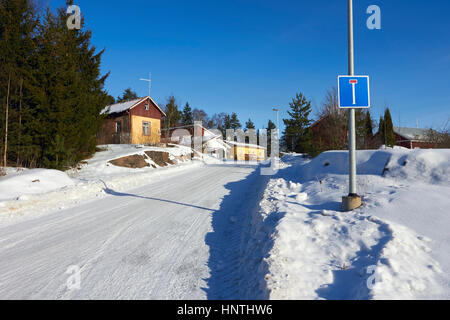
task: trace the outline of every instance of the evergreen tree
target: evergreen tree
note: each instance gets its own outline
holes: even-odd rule
[[[290,151],[294,151],[300,153],[306,153],[311,152],[312,140],[310,129],[311,121],[309,117],[312,110],[310,101],[307,101],[303,94],[299,92],[290,104],[291,111],[287,111],[290,117],[289,119],[283,119],[286,128],[283,134],[286,146]]]
[[[226,114],[224,117],[224,129],[227,130],[232,128],[231,117],[230,115]]]
[[[379,135],[379,139],[381,144],[386,145],[387,145],[385,132],[385,128],[384,119],[381,115],[379,122],[379,132],[378,130]]]
[[[386,108],[384,116],[385,136],[386,145],[392,147],[396,145],[396,141],[395,137],[394,128],[391,115],[389,108]]]
[[[192,125],[194,123],[193,114],[192,110],[188,102],[186,104],[182,112],[181,120],[181,124],[184,126]]]
[[[32,73],[32,58],[35,46],[34,35],[34,31],[38,22],[35,8],[32,1],[28,0],[0,0],[0,97],[2,97],[0,103],[0,142],[2,158],[3,163],[6,159],[17,164],[21,164],[24,156],[25,145],[31,139],[24,124],[29,118],[28,104],[24,101],[28,98],[28,93],[33,74]]]
[[[231,115],[230,121],[230,125],[231,129],[237,130],[238,129],[242,128],[242,125],[241,125],[239,120],[237,114],[233,112]]]
[[[31,89],[33,122],[32,123],[34,143],[38,145],[41,153],[38,165],[53,168],[66,168],[75,164],[95,152],[96,142],[96,135],[101,125],[102,119],[100,112],[107,104],[108,96],[104,90],[104,83],[108,75],[101,76],[100,71],[101,58],[103,51],[96,53],[96,48],[89,43],[92,36],[90,31],[68,29],[66,23],[68,17],[65,8],[59,8],[55,16],[48,8],[42,25],[37,30],[37,41],[35,79]]]
[[[120,98],[120,95],[117,99],[117,103],[120,103],[129,101],[133,100],[138,99],[138,97],[137,93],[132,90],[131,88],[126,88],[124,92]]]
[[[274,122],[270,120],[268,122],[267,128],[268,132],[269,132],[276,129],[276,126]]]
[[[367,150],[370,146],[373,138],[373,122],[371,118],[371,115],[369,110],[367,110],[365,118],[365,122],[364,126],[365,132],[365,147]]]
[[[249,119],[246,123],[246,130],[253,129],[255,129],[255,126],[251,119]]]
[[[116,100],[113,96],[109,95],[107,97],[107,103],[108,107],[110,105],[112,105],[116,103]]]
[[[100,76],[100,64],[103,51],[96,53],[96,49],[90,44],[91,35],[90,31],[68,29],[66,23],[68,16],[65,8],[60,8],[54,15],[48,8],[39,21],[31,0],[0,0],[0,95],[8,96],[8,105],[0,104],[2,112],[8,107],[8,117],[10,121],[11,137],[8,144],[10,148],[7,154],[9,161],[13,160],[17,164],[31,167],[42,166],[53,168],[67,168],[94,152],[96,144],[96,134],[100,127],[102,119],[100,113],[109,100],[103,89],[107,75]],[[69,6],[74,1],[67,1]],[[5,89],[8,82],[9,90]],[[2,130],[7,128],[1,125]]]
[[[365,129],[366,121],[366,114],[364,110],[362,109],[356,109],[355,114],[355,123],[356,135],[357,149],[363,149],[365,145],[366,137],[366,127]]]
[[[178,108],[178,105],[174,96],[172,96],[167,99],[166,107],[165,105],[165,111],[166,115],[163,119],[163,127],[166,129],[177,127],[181,118],[182,115]]]
[[[267,130],[267,155],[270,156],[271,156],[272,144],[272,131],[277,129],[275,123],[270,120],[268,121]]]

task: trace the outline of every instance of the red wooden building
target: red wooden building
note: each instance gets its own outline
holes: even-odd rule
[[[108,106],[101,112],[107,116],[98,135],[98,145],[111,144],[156,144],[161,142],[161,118],[166,115],[161,108],[155,103],[150,96]]]

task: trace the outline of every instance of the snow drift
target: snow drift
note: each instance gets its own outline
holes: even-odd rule
[[[56,190],[68,186],[73,185],[74,181],[68,177],[66,173],[57,170],[37,169],[29,170],[16,173],[12,173],[0,179],[0,201],[9,200],[11,199],[26,200],[26,195],[35,194],[39,194]]]
[[[265,257],[258,268],[260,274],[258,278],[271,299],[448,299],[450,293],[450,241],[448,231],[450,220],[448,195],[450,191],[449,171],[450,167],[450,150],[410,150],[397,148],[393,149],[357,151],[358,189],[364,200],[364,206],[350,213],[340,213],[341,197],[348,192],[348,151],[326,152],[311,160],[292,155],[284,156],[283,161],[290,163],[290,167],[283,170],[269,182],[254,221],[260,221],[254,230],[267,230],[259,247]]]

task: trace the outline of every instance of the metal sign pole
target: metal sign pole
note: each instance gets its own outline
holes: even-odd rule
[[[356,179],[356,148],[355,109],[351,108],[348,115],[349,117],[349,175],[349,196],[357,196]],[[354,76],[354,46],[353,23],[353,0],[348,0],[348,44],[349,58],[348,65],[349,69],[348,71],[350,76]]]
[[[343,198],[343,211],[350,211],[361,206],[362,204],[361,198],[357,195],[356,174],[356,139],[355,116],[355,108],[350,108],[348,113],[349,139],[349,196]],[[353,0],[348,0],[348,70],[349,76],[354,76],[354,44],[353,21]]]

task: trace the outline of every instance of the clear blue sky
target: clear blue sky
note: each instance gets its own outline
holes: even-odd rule
[[[163,103],[168,96],[173,94],[183,105],[188,100],[192,107],[202,108],[210,114],[221,112],[237,112],[243,124],[249,117],[260,127],[265,126],[269,118],[274,119],[273,107],[281,108],[281,117],[286,117],[290,100],[298,91],[303,93],[312,101],[315,111],[319,108],[328,89],[336,85],[338,75],[347,73],[347,0],[297,1],[275,0],[184,0],[120,0],[76,0],[86,20],[87,27],[93,30],[93,44],[100,49],[105,48],[102,70],[112,72],[106,84],[107,92],[116,97],[129,86],[143,96],[147,94],[147,83],[138,80],[152,71],[152,95],[157,102]],[[372,116],[378,120],[386,105],[390,107],[395,125],[415,127],[417,118],[421,127],[442,126],[450,116],[450,0],[355,0],[355,73],[371,75],[372,105]],[[366,29],[367,7],[373,4],[380,6],[382,15],[382,30],[370,30]],[[49,0],[52,7],[64,5],[65,0]]]

